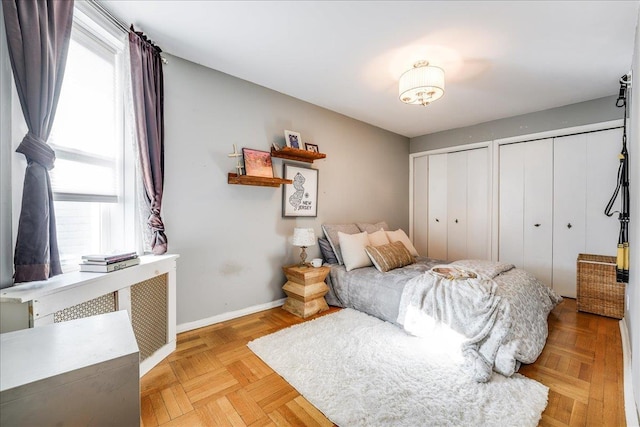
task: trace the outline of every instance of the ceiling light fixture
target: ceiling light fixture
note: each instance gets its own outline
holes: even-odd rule
[[[419,61],[414,64],[413,68],[402,74],[399,80],[399,97],[402,102],[409,104],[416,104],[426,106],[442,97],[444,94],[445,83],[444,82],[444,70],[439,67],[429,65],[429,61]]]

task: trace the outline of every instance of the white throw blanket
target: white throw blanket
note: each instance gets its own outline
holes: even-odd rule
[[[435,267],[431,270],[410,280],[404,287],[399,309],[398,323],[410,334],[418,336],[438,336],[446,340],[459,340],[466,360],[466,367],[473,378],[479,382],[487,382],[491,377],[497,354],[511,327],[510,304],[496,293],[498,285],[492,278],[515,267],[509,264],[481,263],[466,264],[459,262],[453,264]],[[446,274],[446,269],[453,265],[459,270],[453,274]]]

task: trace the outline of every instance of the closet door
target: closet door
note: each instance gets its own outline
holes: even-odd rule
[[[619,154],[622,143],[622,129],[616,129],[587,134],[587,177],[586,224],[587,228],[585,253],[616,256],[619,228],[618,215],[614,214],[611,218],[604,215],[604,210],[614,191],[617,181],[617,172],[619,164]],[[620,210],[619,198],[614,206],[614,210]]]
[[[524,262],[523,267],[548,286],[552,287],[553,219],[553,139],[548,139],[525,142],[524,159],[524,195],[523,252]]]
[[[511,263],[530,272],[548,286],[552,286],[552,214],[553,192],[553,141],[549,139],[500,146],[499,168],[499,260]]]
[[[499,149],[499,239],[498,256],[500,261],[513,264],[520,268],[524,268],[524,165],[525,143],[515,143],[517,144],[502,145]]]
[[[413,222],[412,237],[414,246],[420,255],[425,256],[428,254],[428,181],[428,156],[422,156],[413,158]]]
[[[448,219],[447,232],[447,260],[452,261],[467,258],[467,185],[468,181],[467,160],[467,151],[448,153],[447,166],[447,215]]]
[[[427,253],[429,257],[442,260],[447,260],[447,153],[428,156],[428,202],[427,206],[428,216],[428,248]]]
[[[467,151],[467,212],[466,219],[467,225],[466,254],[466,258],[471,259],[490,259],[489,248],[489,194],[490,182],[488,148],[484,148]]]
[[[576,262],[578,254],[584,252],[586,243],[586,229],[587,171],[587,134],[580,134],[555,139],[554,146],[554,221],[553,244],[553,289],[564,297],[576,298]]]
[[[621,138],[621,130],[615,129],[557,138],[554,142],[554,223],[553,286],[560,295],[576,298],[576,260],[580,252],[601,255],[616,255],[618,228],[617,214],[612,217],[604,216],[604,209],[611,196],[616,185],[617,169],[619,163],[618,154]]]

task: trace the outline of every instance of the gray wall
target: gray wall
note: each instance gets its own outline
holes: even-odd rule
[[[410,142],[410,151],[413,153],[461,145],[541,132],[620,119],[622,115],[621,110],[615,107],[616,96],[612,96],[589,101],[522,115],[506,118],[474,125],[435,133],[412,138]]]
[[[165,171],[166,180],[163,216],[169,241],[169,251],[179,254],[177,280],[177,320],[179,325],[270,302],[285,297],[281,289],[285,279],[280,267],[299,261],[299,249],[292,247],[290,237],[295,226],[311,227],[321,236],[321,223],[335,223],[385,220],[394,228],[402,228],[408,232],[409,139],[179,58],[169,56],[169,63],[165,68],[165,124],[166,128]],[[301,132],[304,141],[317,144],[328,157],[313,164],[319,171],[318,218],[282,219],[282,188],[227,185],[227,173],[234,171],[235,161],[227,157],[234,145],[269,151],[272,141],[284,145],[284,129]],[[281,177],[283,168],[281,159],[274,159],[275,172]],[[320,256],[317,244],[308,250],[310,257]]]

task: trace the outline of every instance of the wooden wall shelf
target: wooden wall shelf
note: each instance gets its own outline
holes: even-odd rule
[[[228,184],[246,185],[257,186],[274,187],[278,187],[283,184],[292,184],[292,180],[277,178],[271,178],[254,176],[244,175],[239,176],[235,173],[228,173]]]
[[[309,163],[313,163],[313,161],[326,158],[326,154],[320,153],[304,150],[287,147],[285,146],[279,150],[275,150],[272,146],[271,151],[271,156],[290,160],[294,160]]]

